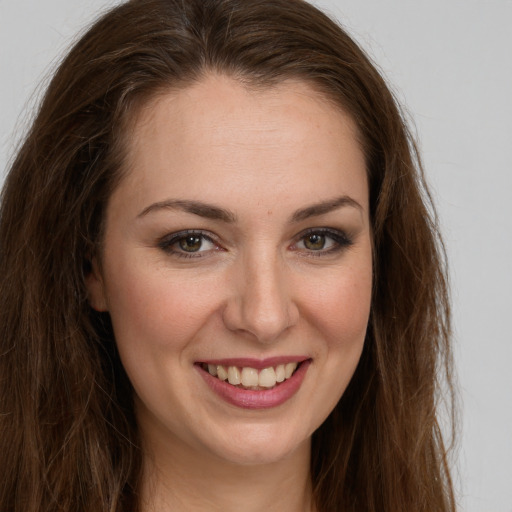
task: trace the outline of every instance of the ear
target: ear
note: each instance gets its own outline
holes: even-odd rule
[[[108,311],[104,282],[95,257],[90,260],[91,265],[91,269],[85,278],[85,282],[88,293],[88,298],[90,306],[95,310],[99,312],[103,312]]]

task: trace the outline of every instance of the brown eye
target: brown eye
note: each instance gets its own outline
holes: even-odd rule
[[[158,247],[166,253],[175,257],[203,257],[208,255],[217,250],[221,250],[221,247],[209,235],[193,230],[183,230],[185,231],[176,232],[162,238],[158,243]]]
[[[351,239],[342,231],[329,228],[315,228],[302,233],[293,247],[304,255],[317,256],[322,256],[333,255],[352,245]]]
[[[324,234],[314,233],[307,236],[303,238],[305,248],[309,250],[321,250],[325,248],[326,241],[326,237]]]
[[[179,239],[178,244],[181,249],[186,252],[196,252],[200,250],[202,246],[203,242],[203,237],[196,235],[190,235]]]

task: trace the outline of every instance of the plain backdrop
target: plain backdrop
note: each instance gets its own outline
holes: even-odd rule
[[[456,360],[462,404],[462,429],[456,478],[461,510],[468,512],[512,512],[512,337],[509,326],[512,313],[512,135],[512,0],[317,0],[316,4],[338,19],[374,59],[412,118],[439,213],[450,262],[456,338]],[[45,81],[75,37],[97,14],[116,2],[104,0],[0,0],[0,180],[4,175],[8,162],[25,130]]]

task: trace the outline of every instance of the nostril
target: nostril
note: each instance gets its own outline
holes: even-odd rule
[[[282,282],[282,272],[275,268],[274,263],[263,265],[259,259],[254,265],[250,262],[243,266],[243,276],[240,276],[239,286],[232,290],[233,294],[227,298],[222,314],[224,323],[229,330],[233,332],[250,334],[258,341],[264,343],[273,343],[289,327],[298,321],[298,311],[288,292],[286,283]],[[269,258],[262,258],[268,262]]]

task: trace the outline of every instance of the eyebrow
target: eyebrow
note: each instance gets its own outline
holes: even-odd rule
[[[190,200],[174,200],[170,199],[152,204],[143,210],[138,216],[140,218],[152,212],[160,210],[179,210],[213,220],[219,220],[228,223],[236,223],[236,216],[228,210],[209,204],[198,201]]]
[[[363,207],[351,197],[345,195],[334,199],[320,202],[296,211],[291,218],[291,222],[300,222],[312,217],[324,215],[340,208],[348,206],[353,207],[363,212]]]
[[[154,203],[144,209],[137,217],[140,218],[145,216],[150,213],[161,210],[179,210],[213,220],[217,220],[228,223],[236,223],[237,219],[236,215],[232,212],[226,209],[210,204],[198,201],[190,200],[178,200],[170,199]],[[340,208],[348,206],[363,211],[363,207],[351,197],[345,195],[329,200],[320,202],[298,210],[293,213],[290,219],[290,223],[295,223],[300,222],[312,217],[324,215]]]

